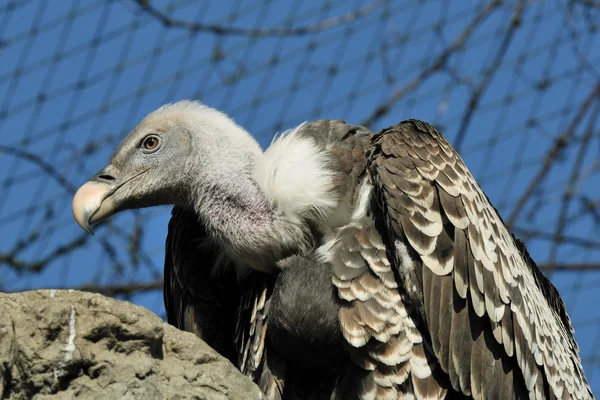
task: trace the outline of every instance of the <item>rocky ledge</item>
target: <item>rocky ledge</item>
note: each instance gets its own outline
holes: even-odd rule
[[[191,333],[183,332],[165,323],[157,316],[145,308],[99,295],[84,292],[57,290],[39,290],[12,294],[0,294],[0,388],[3,399],[182,399],[258,399],[262,397],[258,388],[229,362]]]

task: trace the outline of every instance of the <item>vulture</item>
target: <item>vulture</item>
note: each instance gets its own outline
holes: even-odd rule
[[[512,235],[453,147],[433,126],[418,120],[406,120],[374,134],[367,128],[337,120],[321,120],[303,124],[279,135],[264,152],[252,136],[225,114],[193,100],[167,104],[146,116],[118,147],[108,164],[76,192],[72,205],[75,220],[85,231],[121,210],[173,204],[166,242],[164,300],[169,323],[197,335],[255,381],[268,399],[592,399],[566,307],[557,290],[539,270],[523,243]]]

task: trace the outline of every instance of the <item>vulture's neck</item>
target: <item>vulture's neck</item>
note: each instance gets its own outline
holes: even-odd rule
[[[298,136],[295,130],[277,139],[265,152],[247,154],[230,159],[227,168],[221,168],[222,172],[198,177],[200,181],[196,186],[199,190],[195,195],[195,209],[210,233],[221,245],[224,252],[235,260],[261,271],[270,271],[276,269],[275,262],[291,254],[306,251],[314,245],[311,227],[323,224],[338,205],[338,200],[332,188],[334,173],[329,167],[327,151],[317,146],[312,139]]]

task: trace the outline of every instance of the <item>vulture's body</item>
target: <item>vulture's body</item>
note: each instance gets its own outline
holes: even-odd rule
[[[522,244],[512,236],[455,151],[434,128],[417,120],[405,121],[374,135],[365,128],[329,119],[303,125],[279,137],[263,154],[247,133],[217,111],[187,101],[164,107],[146,118],[117,151],[110,165],[79,191],[74,200],[74,214],[84,228],[126,208],[175,203],[167,237],[165,269],[165,302],[169,323],[198,335],[255,381],[270,399],[325,399],[476,398],[592,399],[593,395],[585,377],[565,306],[555,288],[539,271]],[[176,170],[178,161],[187,178],[161,184],[147,175],[149,167]],[[136,179],[152,188],[150,195],[137,193],[126,183]],[[170,161],[156,161],[161,150]],[[118,176],[134,165],[125,177]]]

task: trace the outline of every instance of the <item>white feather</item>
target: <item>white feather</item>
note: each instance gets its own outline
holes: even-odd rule
[[[394,243],[399,256],[400,256],[400,263],[399,267],[403,273],[408,273],[414,270],[415,267],[413,259],[409,256],[408,250],[405,244],[399,240],[395,240]]]
[[[312,139],[295,134],[306,124],[304,123],[292,130],[288,131],[276,138],[257,163],[254,176],[257,182],[270,201],[288,217],[296,217],[315,216],[323,221],[339,203],[332,190],[333,182],[333,173],[328,166],[328,155],[325,149],[317,145]]]
[[[357,223],[365,223],[364,219],[367,218],[367,214],[369,210],[369,201],[371,200],[371,196],[373,187],[371,183],[367,179],[363,179],[360,185],[359,191],[359,195],[355,210],[352,216],[352,222]]]

